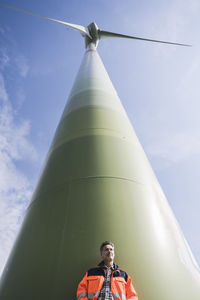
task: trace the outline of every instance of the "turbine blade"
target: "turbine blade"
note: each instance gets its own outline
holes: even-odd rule
[[[136,36],[132,36],[121,34],[116,33],[112,32],[104,31],[105,30],[100,30],[98,31],[100,39],[109,37],[113,37],[126,38],[140,40],[152,42],[168,44],[176,45],[181,46],[191,46],[191,45],[179,43],[165,41],[159,40],[150,39],[137,37]]]
[[[88,36],[90,39],[91,37],[89,33],[88,28],[81,25],[80,25],[69,23],[62,21],[46,17],[39,15],[38,14],[23,10],[9,5],[3,4],[5,3],[0,3],[0,6],[3,6],[7,8],[11,9],[27,14],[41,18],[47,20],[62,24],[69,27],[79,31],[83,36]]]

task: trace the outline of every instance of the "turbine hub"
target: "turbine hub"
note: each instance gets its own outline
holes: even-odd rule
[[[95,45],[95,47],[97,47],[99,39],[99,30],[97,24],[94,22],[93,22],[87,26],[88,31],[91,37],[91,38],[87,36],[85,36],[85,47],[87,48],[91,43]]]

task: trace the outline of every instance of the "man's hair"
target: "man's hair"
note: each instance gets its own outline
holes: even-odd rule
[[[114,249],[114,244],[113,243],[109,241],[106,241],[102,243],[100,247],[100,253],[102,253],[104,246],[109,245],[111,245]]]

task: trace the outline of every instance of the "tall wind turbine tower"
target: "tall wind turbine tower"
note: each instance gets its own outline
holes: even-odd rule
[[[21,229],[3,273],[0,284],[0,300],[61,300],[74,298],[78,282],[87,268],[97,263],[99,244],[105,240],[111,240],[116,244],[118,260],[121,266],[124,266],[132,277],[140,300],[200,300],[200,273],[187,244],[142,148],[110,79],[96,50],[99,40],[106,37],[115,37],[128,38],[179,45],[181,44],[129,36],[100,30],[94,22],[86,27],[40,16],[39,17],[66,25],[79,31],[85,39],[86,51],[77,76],[47,156],[46,162],[28,209]],[[78,299],[85,300],[90,299],[90,296]],[[3,4],[0,4],[16,10],[20,10]],[[38,16],[38,15],[21,10],[26,13]]]

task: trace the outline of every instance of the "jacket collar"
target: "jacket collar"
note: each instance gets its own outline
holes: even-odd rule
[[[119,268],[117,264],[114,262],[113,265],[112,269],[113,267],[113,270],[117,270]],[[102,261],[97,265],[100,267],[104,267],[105,266],[104,261]]]

